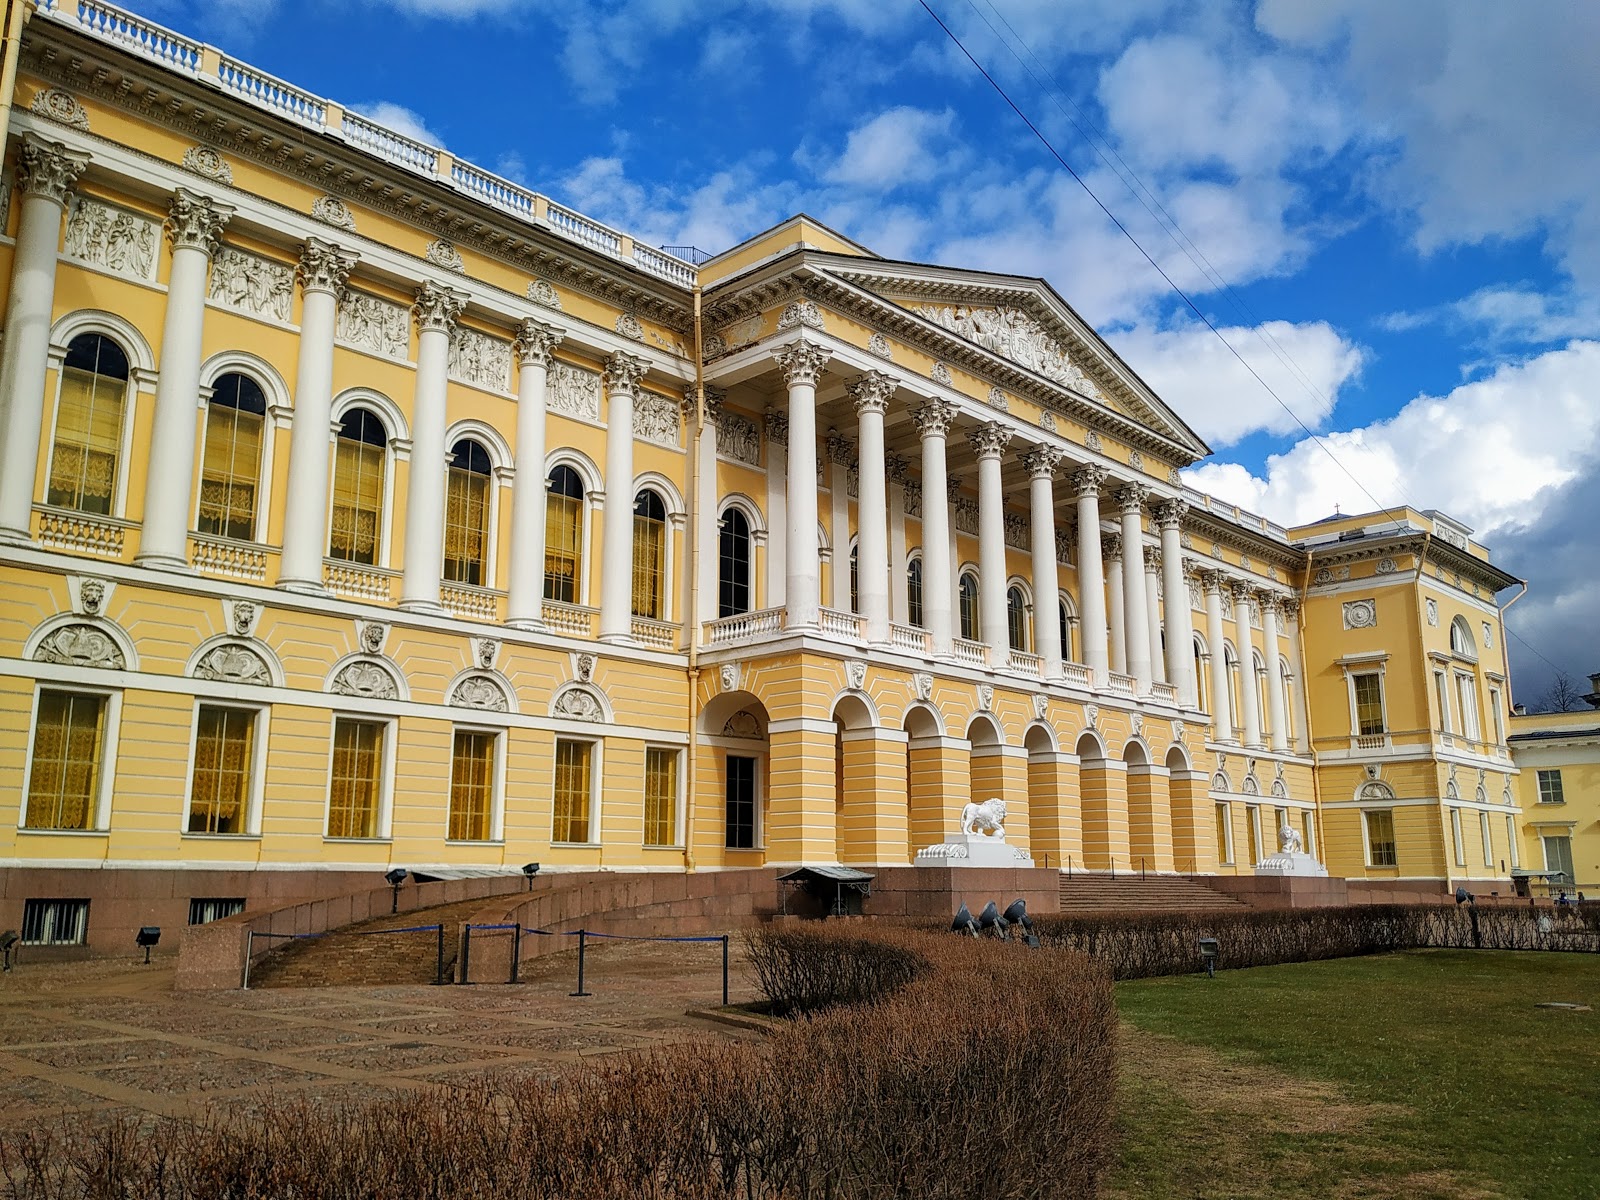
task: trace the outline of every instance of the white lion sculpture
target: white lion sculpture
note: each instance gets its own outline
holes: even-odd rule
[[[1286,823],[1280,827],[1279,833],[1280,841],[1280,852],[1284,854],[1300,854],[1304,852],[1303,840],[1300,833]]]
[[[963,833],[969,835],[996,836],[1003,841],[1005,833],[1006,805],[1001,798],[993,798],[981,803],[975,801],[969,802],[963,808],[961,825]]]

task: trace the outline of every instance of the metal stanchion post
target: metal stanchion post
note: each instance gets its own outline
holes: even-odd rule
[[[509,983],[514,984],[518,982],[520,967],[520,950],[522,931],[519,923],[512,928],[513,940]]]
[[[251,962],[253,955],[253,941],[254,933],[251,929],[247,934],[247,951],[243,967],[242,982],[242,990],[248,990]]]
[[[460,984],[470,984],[470,947],[472,925],[464,924],[462,928],[462,939],[459,959],[460,967],[458,974]]]
[[[436,986],[444,984],[444,926],[442,921],[437,927],[436,976]]]
[[[577,991],[569,995],[575,997],[586,997],[592,995],[584,989],[584,979],[586,944],[586,931],[581,929],[578,932],[579,941],[578,952],[578,974]]]
[[[729,1003],[729,959],[730,937],[726,934],[721,937],[722,945],[722,1007],[727,1007]]]

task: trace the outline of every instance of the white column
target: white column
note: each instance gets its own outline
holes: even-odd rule
[[[889,570],[890,622],[909,625],[908,552],[905,509],[905,488],[909,479],[906,460],[890,453],[886,458],[886,472],[889,480],[888,495],[888,564]]]
[[[302,310],[281,560],[277,585],[286,590],[316,594],[323,592],[323,561],[327,547],[334,344],[339,298],[358,256],[313,237],[306,242],[296,271],[302,287]]]
[[[23,135],[16,168],[17,187],[22,199],[0,359],[0,542],[26,543],[31,540],[31,513],[43,424],[50,329],[63,212],[71,196],[71,188],[89,162],[89,156],[29,134]]]
[[[856,448],[853,441],[838,434],[836,429],[830,428],[822,441],[827,461],[824,466],[828,486],[829,516],[826,526],[832,533],[832,569],[830,573],[830,593],[827,606],[841,612],[851,612],[849,550],[850,535],[848,481],[850,470],[855,466]]]
[[[210,261],[233,209],[179,187],[170,205],[166,228],[173,245],[155,399],[140,545],[136,564],[170,570],[188,570],[187,547],[197,435],[197,411],[205,302]]]
[[[1055,680],[1062,675],[1063,649],[1061,645],[1059,610],[1059,577],[1057,568],[1055,508],[1053,490],[1053,476],[1063,453],[1052,446],[1038,446],[1021,456],[1030,478],[1031,557],[1034,612],[1035,648],[1041,659],[1042,677]]]
[[[1012,431],[996,422],[990,422],[969,433],[969,441],[978,459],[979,489],[979,614],[982,639],[989,648],[990,665],[1003,666],[1009,661],[1009,642],[1006,599],[1007,583],[1004,517],[1004,493],[1001,468],[1002,456],[1012,437]]]
[[[1124,547],[1124,599],[1128,662],[1128,673],[1135,678],[1137,693],[1148,694],[1152,678],[1148,617],[1146,609],[1142,529],[1142,507],[1149,490],[1142,485],[1129,483],[1122,487],[1117,494],[1122,520],[1121,528]]]
[[[818,625],[820,602],[820,569],[818,541],[816,472],[817,468],[816,387],[832,351],[814,343],[801,339],[773,353],[785,377],[788,393],[789,441],[786,502],[787,516],[786,573],[786,628],[811,629]],[[842,569],[849,570],[846,551]],[[835,570],[841,569],[836,557]]]
[[[1104,537],[1107,607],[1109,615],[1110,667],[1114,673],[1127,674],[1126,610],[1124,593],[1123,544],[1120,534],[1113,533]]]
[[[947,498],[946,438],[956,413],[955,405],[934,398],[913,413],[921,438],[923,593],[924,624],[929,634],[932,655],[943,657],[953,654],[954,625],[952,607],[953,590],[949,508]]]
[[[1143,554],[1145,575],[1144,583],[1148,621],[1147,635],[1151,652],[1151,673],[1153,681],[1166,682],[1164,657],[1162,651],[1162,627],[1160,611],[1161,604],[1159,582],[1162,564],[1161,552],[1157,547],[1145,546]]]
[[[1220,571],[1206,569],[1202,574],[1205,603],[1211,683],[1211,701],[1214,741],[1221,743],[1234,741],[1233,723],[1225,649],[1225,631],[1221,600],[1221,594],[1225,578]]]
[[[1265,591],[1259,594],[1263,617],[1264,660],[1270,731],[1270,747],[1277,752],[1288,749],[1286,709],[1282,675],[1278,668],[1279,614],[1280,599],[1276,593]]]
[[[634,473],[633,456],[634,429],[633,408],[638,385],[649,365],[642,359],[619,351],[607,358],[603,379],[607,395],[606,475],[601,568],[600,640],[621,643],[632,640],[632,598]]]
[[[406,510],[401,608],[439,614],[443,561],[444,516],[449,448],[446,444],[449,341],[467,296],[429,281],[419,289],[413,309],[419,336],[411,428],[412,448]]]
[[[1108,474],[1102,467],[1086,464],[1075,472],[1071,480],[1078,496],[1078,550],[1079,608],[1084,664],[1091,669],[1094,685],[1106,685],[1109,666],[1104,572],[1102,558],[1099,504],[1099,489]]]
[[[1188,506],[1183,500],[1169,499],[1156,506],[1155,515],[1160,533],[1163,577],[1165,596],[1164,615],[1166,639],[1166,679],[1178,689],[1180,705],[1195,707],[1197,682],[1194,677],[1193,633],[1189,591],[1182,558],[1181,523]]]
[[[1261,730],[1256,677],[1253,660],[1253,638],[1250,620],[1250,601],[1251,589],[1243,581],[1235,581],[1232,586],[1235,630],[1235,646],[1239,664],[1240,704],[1244,745],[1257,748],[1261,743]]]
[[[846,385],[858,413],[858,603],[864,622],[864,635],[869,642],[882,643],[889,641],[890,601],[889,578],[887,473],[884,439],[884,421],[888,403],[895,390],[895,380],[879,372],[869,372]]]
[[[787,493],[789,420],[786,413],[769,408],[764,415],[765,438],[767,501],[766,517],[768,533],[766,553],[766,594],[761,606],[768,608],[786,607],[787,555]]]
[[[514,347],[519,362],[516,446],[517,473],[512,492],[511,545],[508,585],[507,624],[515,628],[536,630],[544,628],[542,615],[547,504],[546,457],[546,400],[549,368],[564,334],[559,328],[530,318],[521,321]]]
[[[698,539],[698,608],[691,613],[697,639],[705,623],[717,619],[719,614],[720,492],[717,477],[717,443],[725,396],[719,389],[704,387],[704,428],[701,435],[698,454],[698,492],[695,499]],[[683,406],[687,424],[691,426],[696,418],[696,392],[693,384],[685,388]],[[754,574],[756,564],[752,561],[752,601],[756,593]],[[682,611],[691,612],[686,603]]]
[[[957,512],[961,497],[961,480],[952,477],[946,479],[945,500],[947,507],[947,530],[948,558],[950,565],[950,602],[953,625],[953,636],[964,637],[960,615],[960,583],[963,561],[959,548],[959,533],[957,527]],[[975,628],[974,633],[982,632]]]
[[[1297,597],[1285,597],[1282,607],[1285,620],[1285,632],[1289,645],[1289,658],[1292,680],[1297,682],[1297,689],[1286,697],[1287,705],[1293,707],[1295,718],[1294,727],[1296,731],[1295,744],[1302,749],[1308,749],[1310,744],[1309,714],[1305,701],[1304,669],[1301,642],[1301,627],[1300,604]]]

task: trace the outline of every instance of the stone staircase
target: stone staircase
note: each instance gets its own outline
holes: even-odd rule
[[[1109,875],[1062,872],[1060,879],[1060,909],[1063,914],[1115,913],[1196,912],[1245,909],[1240,902],[1198,881],[1182,876],[1158,875]]]
[[[381,934],[381,930],[444,924],[444,981],[452,981],[460,943],[460,928],[488,902],[481,898],[383,917],[335,930],[321,937],[288,941],[258,962],[250,971],[251,988],[354,986],[377,986],[399,984],[433,984],[436,980],[439,935],[432,928],[424,932]]]

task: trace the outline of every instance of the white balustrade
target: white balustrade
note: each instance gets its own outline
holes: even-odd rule
[[[634,260],[642,267],[650,272],[686,287],[692,287],[696,280],[696,272],[693,266],[646,245],[635,243],[634,250]]]
[[[635,615],[632,619],[632,634],[636,641],[643,645],[655,648],[672,650],[677,648],[679,630],[679,626],[675,624],[642,617]]]
[[[1037,678],[1041,672],[1041,664],[1042,660],[1039,655],[1013,649],[1009,651],[1008,667],[1011,671]]]
[[[192,534],[190,541],[190,562],[195,569],[203,573],[254,582],[265,581],[267,573],[267,555],[264,548],[256,544],[217,537]]]
[[[103,40],[170,68],[192,76],[198,72],[202,56],[202,45],[115,6],[90,0],[45,0],[38,8],[67,23],[78,25]]]
[[[1136,680],[1133,676],[1114,672],[1108,672],[1108,680],[1106,690],[1112,694],[1132,698],[1136,695]]]
[[[52,509],[36,509],[40,514],[38,538],[43,547],[85,553],[105,558],[120,559],[124,553],[126,525],[122,522],[72,511]]]
[[[572,210],[552,202],[548,206],[548,219],[551,226],[563,232],[574,240],[590,245],[610,255],[618,255],[621,249],[621,235],[610,229]]]
[[[440,603],[452,615],[460,618],[491,622],[499,619],[499,598],[504,594],[490,589],[462,584],[441,584]]]
[[[857,614],[824,607],[819,610],[818,631],[823,637],[841,638],[852,641],[859,640],[862,635],[862,618]]]
[[[1073,662],[1063,662],[1063,676],[1067,685],[1086,689],[1092,688],[1092,670],[1087,665]]]
[[[542,617],[548,629],[557,633],[586,638],[593,636],[594,622],[598,609],[546,600],[542,606]]]
[[[335,594],[363,600],[371,600],[386,603],[392,601],[392,581],[398,576],[398,572],[339,560],[324,560],[324,585]]]
[[[1357,749],[1388,749],[1390,745],[1389,734],[1374,734],[1372,735],[1358,735],[1352,739],[1353,747]]]
[[[704,624],[704,640],[711,645],[721,645],[778,633],[784,628],[784,610],[780,608],[770,608],[722,618]]]
[[[218,67],[218,80],[223,89],[310,128],[321,130],[326,127],[326,102],[313,95],[230,57],[223,56]]]
[[[953,641],[954,656],[958,662],[981,666],[987,665],[987,648],[984,643],[956,637]]]
[[[1152,682],[1150,695],[1152,699],[1158,702],[1176,706],[1178,702],[1178,690],[1175,685],[1157,680]]]
[[[892,623],[890,627],[890,640],[893,647],[926,655],[929,651],[930,641],[928,632],[924,628],[901,625]]]
[[[346,141],[390,162],[431,176],[437,171],[437,149],[358,115],[346,112],[343,128]]]

